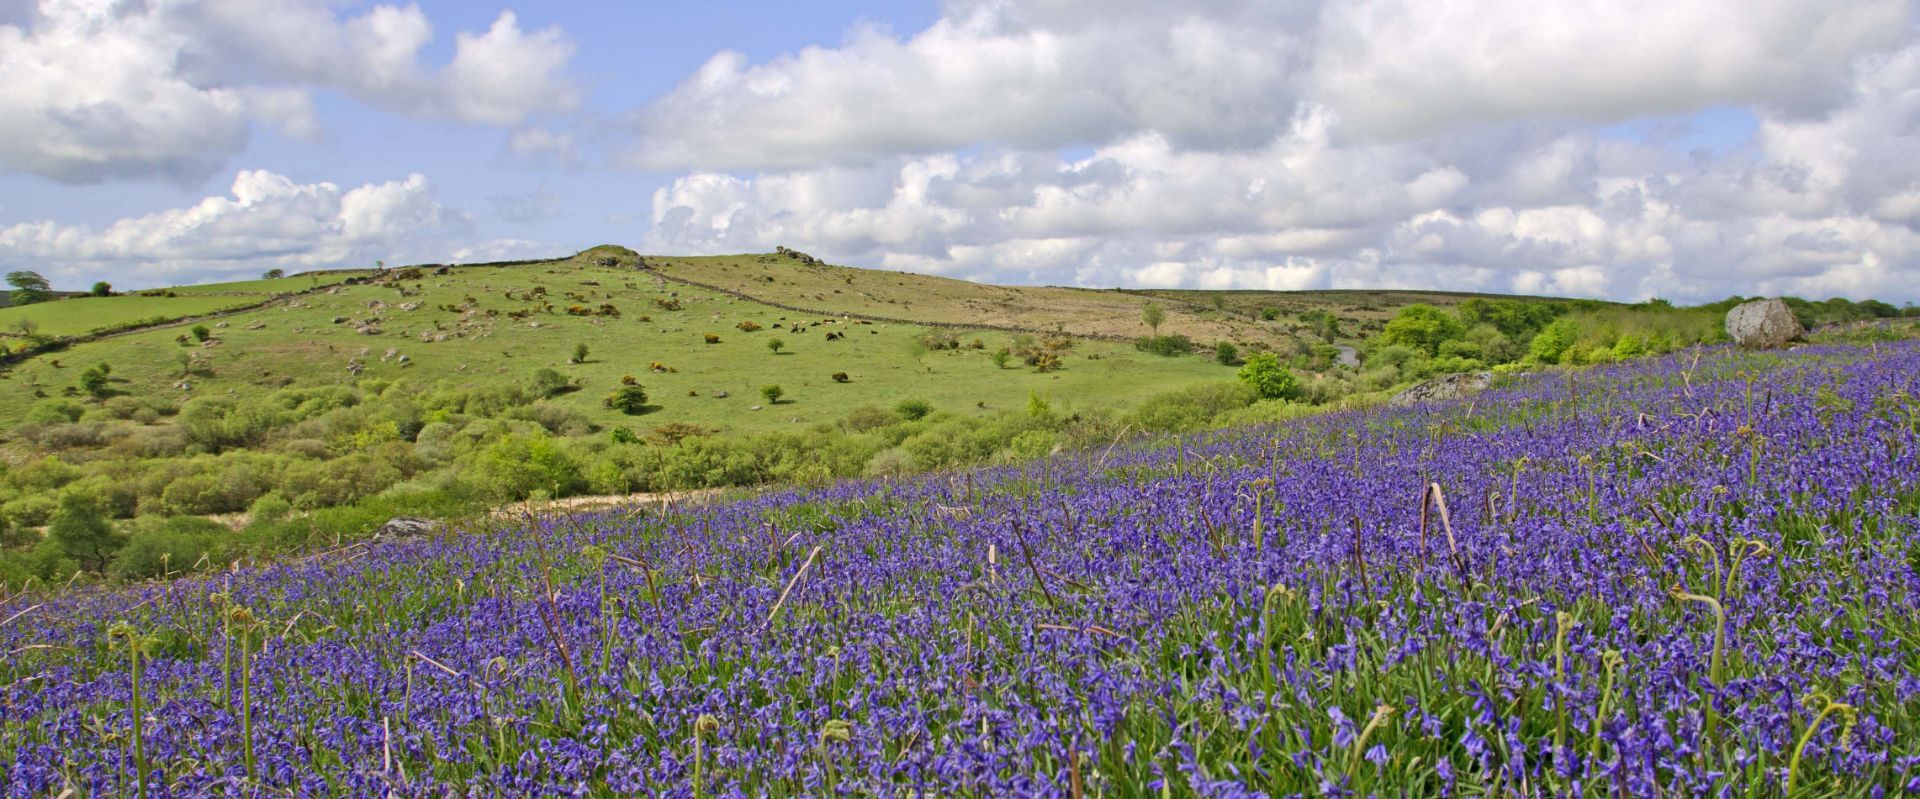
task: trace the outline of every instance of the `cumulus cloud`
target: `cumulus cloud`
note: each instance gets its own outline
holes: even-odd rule
[[[1818,0],[1628,0],[1618,3],[1524,0],[1328,0],[1287,4],[1232,0],[1191,3],[953,0],[939,22],[907,38],[873,26],[855,29],[839,47],[812,47],[756,65],[737,52],[720,52],[670,93],[634,113],[631,162],[648,168],[777,169],[994,145],[1027,150],[1100,143],[1155,132],[1182,148],[1256,147],[1286,130],[1299,103],[1321,106],[1342,119],[1345,134],[1394,138],[1515,119],[1616,120],[1718,104],[1758,104],[1816,113],[1843,97],[1856,57],[1891,48],[1909,36],[1909,0],[1870,0],[1836,5]]]
[[[1920,139],[1920,53],[1905,0],[1872,0],[1840,6],[1806,1],[1587,4],[1506,0],[1332,0],[1275,11],[1256,3],[1138,4],[1091,13],[1070,0],[951,2],[941,22],[907,38],[862,28],[836,48],[813,48],[757,65],[725,52],[634,118],[635,164],[692,169],[655,194],[650,247],[661,250],[740,251],[783,244],[854,263],[999,281],[1220,288],[1429,287],[1630,298],[1714,299],[1739,292],[1920,298]],[[1595,123],[1679,116],[1732,105],[1755,123],[1751,137],[1692,152],[1598,128]],[[1091,156],[1061,157],[1061,148],[1092,144]]]
[[[78,0],[41,0],[31,11],[0,22],[0,167],[70,182],[154,176],[194,179],[210,174],[244,146],[250,123],[258,119],[294,137],[311,138],[319,133],[309,92],[327,88],[393,111],[478,124],[514,125],[533,114],[570,109],[578,98],[563,74],[574,47],[558,29],[522,30],[513,12],[502,12],[485,33],[457,33],[450,62],[435,68],[423,62],[423,51],[434,37],[431,23],[417,6],[380,5],[354,17],[342,17],[324,0],[192,0],[139,4],[105,4]]]
[[[42,221],[0,228],[0,261],[34,264],[58,285],[80,286],[101,278],[126,286],[164,285],[252,277],[272,268],[294,270],[365,267],[380,259],[393,263],[457,259],[459,253],[487,253],[525,250],[529,243],[471,242],[473,225],[469,215],[440,205],[427,178],[416,173],[403,179],[344,189],[331,183],[300,183],[270,171],[238,172],[228,196],[208,197],[193,205],[120,220],[99,228]]]

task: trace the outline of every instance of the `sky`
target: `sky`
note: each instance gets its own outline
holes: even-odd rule
[[[792,247],[838,263],[1016,284],[1227,289],[1418,288],[1697,302],[1741,294],[1920,301],[1920,35],[1908,0],[1334,0],[948,0],[944,2],[674,3],[380,4],[323,0],[0,0],[0,270],[35,269],[66,290],[105,280],[122,289],[252,278],[266,271],[557,256],[607,242],[654,254],[734,253]]]

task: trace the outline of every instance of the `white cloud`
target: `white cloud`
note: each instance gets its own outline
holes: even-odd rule
[[[301,139],[319,135],[309,91],[327,88],[396,112],[482,124],[515,125],[530,115],[573,108],[578,96],[562,74],[574,48],[558,29],[523,32],[513,12],[503,12],[483,34],[457,33],[451,60],[437,69],[422,63],[423,50],[433,39],[432,25],[417,6],[378,5],[357,16],[341,17],[325,0],[184,0],[138,4],[112,4],[72,0],[41,0],[28,18],[0,24],[0,168],[72,182],[155,176],[194,179],[210,174],[244,146],[251,121],[259,120]]]
[[[534,245],[524,242],[468,244],[472,226],[469,216],[439,204],[429,181],[421,175],[344,189],[329,182],[302,184],[275,173],[262,170],[238,172],[228,197],[208,197],[193,205],[120,220],[100,228],[43,221],[0,228],[0,260],[33,264],[58,285],[80,286],[100,279],[130,287],[248,278],[275,267],[288,270],[364,267],[378,260],[396,263],[457,259],[477,260],[460,254],[520,253]]]
[[[1105,143],[1152,132],[1183,148],[1229,149],[1260,145],[1286,131],[1301,104],[1322,107],[1340,120],[1342,135],[1397,138],[1518,119],[1621,120],[1718,104],[1760,104],[1803,112],[1823,111],[1842,98],[1856,57],[1888,49],[1909,38],[1910,0],[1737,0],[1585,2],[1581,0],[1331,0],[1287,4],[1232,0],[1187,4],[1057,0],[953,0],[939,22],[907,38],[872,27],[855,29],[839,47],[811,47],[755,65],[739,52],[720,52],[675,90],[634,113],[630,162],[655,169],[785,169],[993,145],[1025,150]]]
[[[814,48],[758,65],[724,53],[635,118],[636,164],[694,169],[655,193],[651,250],[734,252],[783,244],[850,263],[1011,282],[1254,288],[1420,287],[1688,300],[1772,292],[1920,300],[1920,53],[1905,0],[1831,4],[1802,1],[1589,4],[1506,0],[1332,0],[1280,13],[1252,3],[1102,5],[1096,14],[1069,0],[951,2],[942,21],[909,38],[860,29],[838,48]],[[1758,122],[1750,138],[1690,152],[1592,127],[1594,122],[1689,114],[1733,105]],[[1092,155],[1062,159],[1058,148],[1091,143]]]

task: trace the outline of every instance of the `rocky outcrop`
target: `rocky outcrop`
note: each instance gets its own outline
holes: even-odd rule
[[[374,541],[395,542],[430,536],[441,528],[441,523],[433,520],[408,517],[397,517],[390,520],[375,531],[373,535]]]
[[[1781,347],[1804,336],[1805,330],[1791,309],[1780,299],[1772,298],[1747,302],[1730,309],[1726,316],[1725,327],[1730,339],[1737,345],[1746,349],[1771,349]]]
[[[1415,385],[1400,392],[1389,400],[1389,404],[1395,406],[1406,406],[1424,402],[1462,398],[1483,390],[1491,384],[1492,372],[1468,373],[1443,375]]]

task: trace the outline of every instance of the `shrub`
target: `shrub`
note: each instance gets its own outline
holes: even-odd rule
[[[1271,306],[1266,306],[1259,309],[1259,318],[1264,321],[1274,321],[1280,318],[1281,313],[1279,309]]]
[[[1239,379],[1250,387],[1261,399],[1285,399],[1293,397],[1298,389],[1298,382],[1293,373],[1280,363],[1276,355],[1264,352],[1250,357],[1238,373]]]
[[[1217,343],[1214,348],[1214,357],[1217,363],[1228,366],[1234,365],[1239,359],[1238,350],[1236,346],[1229,342],[1222,341]]]
[[[894,410],[899,417],[908,421],[916,421],[926,417],[933,409],[930,403],[924,400],[916,399],[905,399],[896,404]]]
[[[1006,368],[1011,356],[1011,351],[1005,348],[1001,348],[993,353],[990,357],[995,366],[1002,369]]]
[[[762,326],[751,321],[742,321],[735,326],[743,332],[754,332],[762,329]]]
[[[848,374],[844,372],[836,372],[830,377],[834,382],[841,383],[846,383],[850,382],[850,378]]]
[[[854,409],[842,423],[845,428],[857,433],[866,432],[891,426],[901,421],[901,415],[877,407],[868,406]]]
[[[704,340],[706,344],[717,344],[721,342],[721,338],[717,334],[708,333],[704,335]]]
[[[625,426],[618,426],[613,428],[610,435],[612,440],[615,444],[638,444],[641,440],[632,428]]]
[[[195,325],[189,330],[196,341],[206,342],[211,336],[211,330],[204,325]]]
[[[784,391],[782,387],[776,384],[771,384],[760,387],[760,393],[769,404],[778,404],[784,395]]]
[[[163,577],[191,570],[206,557],[205,568],[217,567],[225,561],[222,544],[232,536],[225,527],[209,520],[188,516],[168,519],[163,523],[144,518],[113,557],[110,572],[118,578],[131,580]]]
[[[1222,413],[1250,405],[1258,399],[1257,392],[1248,384],[1236,380],[1200,384],[1150,397],[1128,416],[1129,424],[1144,430],[1163,432],[1179,432],[1203,427]]]
[[[77,422],[85,412],[85,406],[74,400],[51,398],[38,401],[29,410],[24,419],[26,423],[45,425]]]
[[[565,451],[560,442],[544,434],[510,434],[499,439],[478,454],[464,475],[481,494],[497,499],[521,500],[536,490],[545,491],[556,497],[576,493],[586,484],[580,463]]]
[[[542,368],[535,372],[531,381],[529,390],[537,397],[548,398],[575,390],[579,387],[570,379],[556,370],[549,368]]]
[[[648,401],[648,397],[643,387],[636,383],[622,386],[608,395],[603,402],[606,407],[617,410],[628,415],[636,415],[644,412]]]
[[[292,504],[282,495],[276,491],[269,491],[256,499],[248,508],[249,524],[258,524],[275,523],[285,520],[293,511]]]
[[[1191,353],[1193,345],[1190,339],[1183,335],[1157,336],[1139,338],[1135,343],[1136,349],[1158,355],[1165,356],[1177,356]]]
[[[767,340],[766,345],[772,353],[778,355],[785,345],[785,342],[778,337]]]
[[[577,343],[573,351],[570,363],[577,364],[583,364],[587,361],[589,354],[589,346],[583,342]]]

